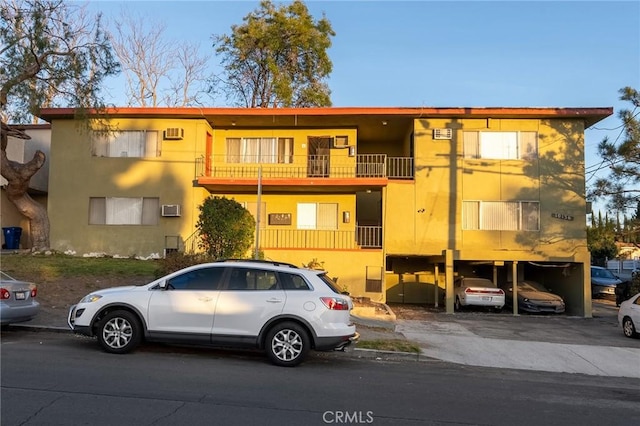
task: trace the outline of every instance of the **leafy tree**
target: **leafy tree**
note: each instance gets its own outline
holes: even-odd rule
[[[249,211],[236,201],[225,197],[211,196],[205,200],[199,208],[200,213],[196,228],[200,235],[200,246],[207,254],[215,259],[232,258],[244,258],[253,244],[255,228],[255,220]]]
[[[260,3],[260,7],[243,18],[244,24],[231,26],[231,35],[217,35],[213,37],[217,53],[221,55],[221,61],[227,78],[219,81],[232,103],[247,107],[296,107],[331,106],[330,93],[326,80],[332,70],[332,63],[327,54],[327,50],[331,45],[331,37],[335,35],[329,21],[325,18],[315,21],[302,1],[297,0],[287,5],[276,7],[270,0],[265,0]]]
[[[201,99],[208,89],[207,84],[212,77],[207,74],[207,63],[210,58],[199,53],[198,43],[172,41],[165,37],[166,23],[152,21],[147,17],[136,17],[124,10],[114,25],[114,31],[109,35],[125,75],[128,100],[129,105],[145,107],[169,106],[176,107],[202,105]]]
[[[605,198],[609,200],[609,207],[616,211],[625,211],[633,206],[640,198],[640,122],[638,118],[640,103],[640,94],[634,89],[629,86],[619,90],[621,100],[628,101],[633,105],[633,110],[624,109],[619,111],[618,116],[622,122],[621,141],[618,145],[617,140],[611,141],[607,138],[601,141],[598,147],[598,151],[603,163],[609,167],[611,173],[608,177],[597,180],[591,195]]]
[[[118,64],[113,58],[108,40],[102,28],[100,16],[88,16],[86,7],[60,0],[14,0],[10,2],[3,0],[0,15],[0,103],[2,125],[1,140],[1,174],[8,182],[6,189],[7,197],[30,222],[32,251],[43,251],[49,249],[49,222],[46,209],[27,194],[30,179],[42,166],[46,160],[44,153],[37,150],[32,160],[24,164],[9,160],[6,153],[9,135],[28,139],[27,135],[18,131],[7,123],[31,120],[36,117],[41,107],[76,107],[80,111],[87,108],[103,109],[104,104],[100,95],[101,82],[108,76],[118,72]]]
[[[593,215],[591,226],[587,228],[587,238],[588,248],[591,253],[592,263],[600,265],[604,265],[605,259],[611,259],[616,257],[618,253],[618,249],[615,243],[616,237],[615,223],[606,216],[603,221],[602,215],[599,213],[597,221]]]

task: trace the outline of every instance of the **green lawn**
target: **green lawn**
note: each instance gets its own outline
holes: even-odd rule
[[[88,258],[76,257],[58,254],[52,255],[10,254],[3,254],[0,258],[0,269],[10,275],[35,276],[45,280],[51,280],[66,277],[89,276],[121,276],[125,277],[136,276],[155,276],[160,265],[158,261],[152,260],[119,259],[115,258]]]

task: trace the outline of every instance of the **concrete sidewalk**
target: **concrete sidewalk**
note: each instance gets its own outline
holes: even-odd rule
[[[554,343],[542,341],[528,341],[498,338],[481,337],[455,322],[440,322],[408,320],[399,320],[395,330],[401,333],[409,339],[419,344],[423,355],[444,361],[467,365],[567,373],[577,373],[591,375],[636,378],[640,378],[640,340],[635,340],[638,344],[636,348],[592,345]]]

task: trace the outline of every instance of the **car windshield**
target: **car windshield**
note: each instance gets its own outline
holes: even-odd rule
[[[519,290],[532,291],[539,291],[546,292],[546,289],[545,289],[539,284],[535,282],[528,281],[526,282],[519,282],[518,284],[518,288]]]
[[[464,280],[464,287],[496,287],[492,281],[485,279],[473,278],[469,278]]]
[[[591,271],[592,278],[593,277],[599,278],[616,279],[615,275],[610,271],[606,269],[594,268]]]

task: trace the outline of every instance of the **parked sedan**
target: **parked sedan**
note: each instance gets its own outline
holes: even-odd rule
[[[39,311],[39,304],[36,300],[37,292],[37,286],[32,283],[16,280],[4,272],[0,271],[0,325],[5,326],[14,323],[29,321],[35,317]]]
[[[534,281],[525,280],[517,282],[518,311],[532,313],[565,313],[565,304],[563,300],[560,296],[551,293],[540,284]],[[513,307],[513,287],[512,282],[508,282],[502,286],[506,294],[506,305],[512,309]]]
[[[618,321],[626,337],[638,337],[638,330],[637,326],[640,325],[640,293],[621,303],[618,313]]]
[[[615,289],[618,284],[623,282],[609,270],[602,267],[591,266],[591,279],[592,297],[615,297]]]
[[[496,286],[492,281],[483,278],[467,277],[462,277],[455,280],[454,284],[455,294],[455,309],[460,310],[466,306],[479,306],[490,307],[497,311],[501,311],[505,303],[505,295],[504,291]]]

